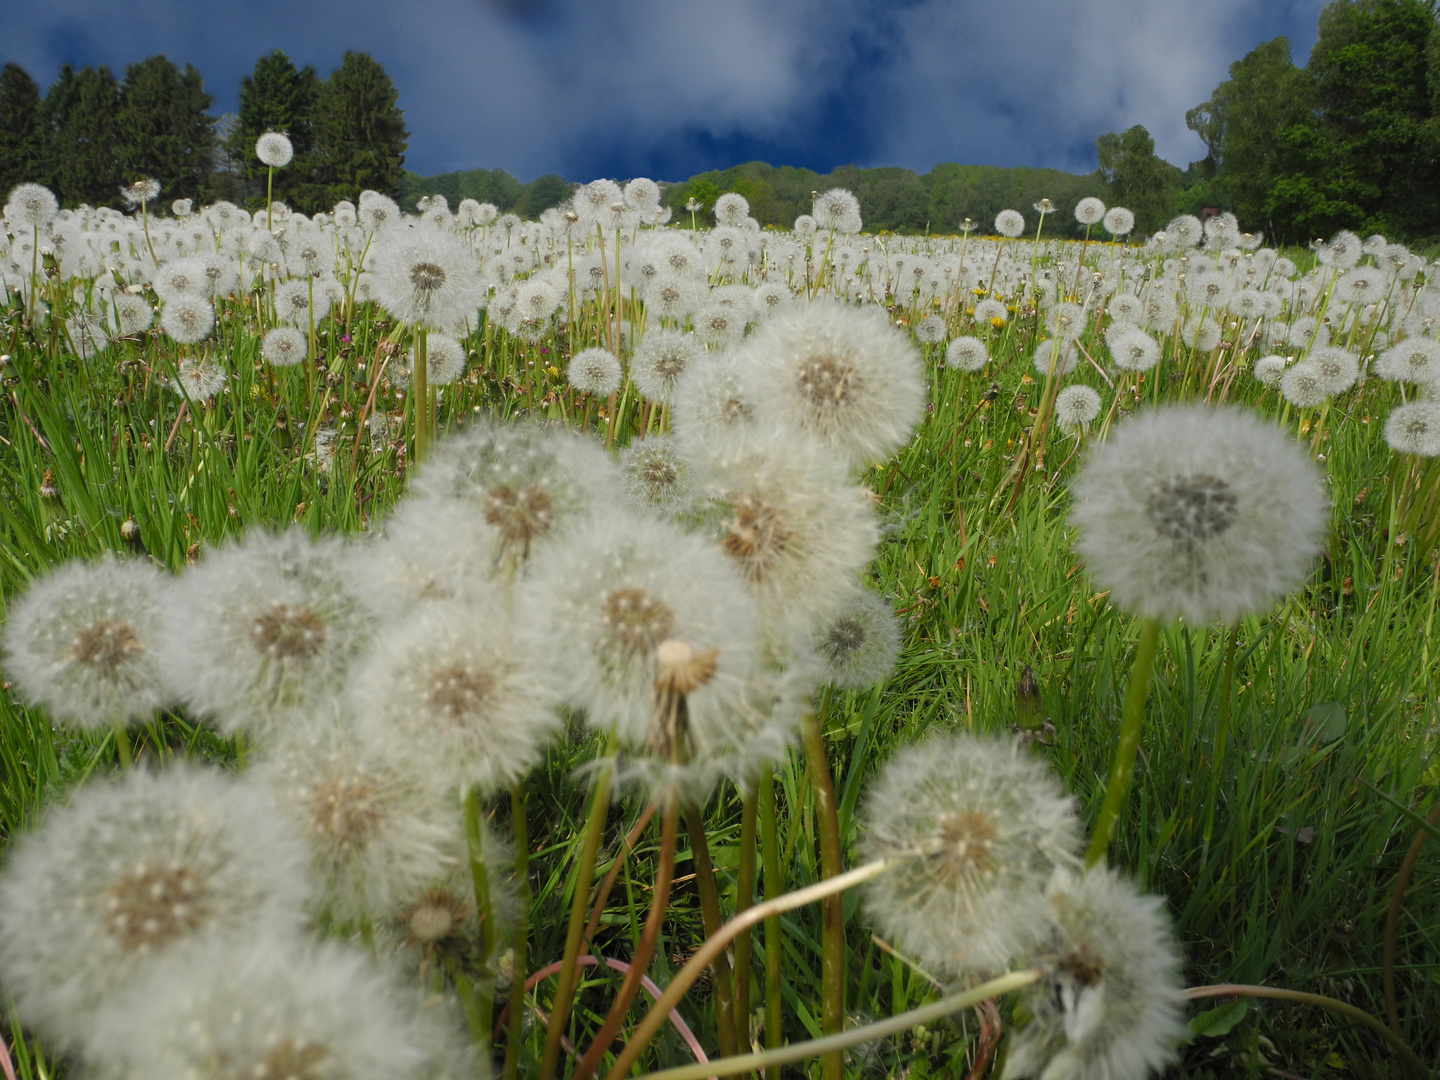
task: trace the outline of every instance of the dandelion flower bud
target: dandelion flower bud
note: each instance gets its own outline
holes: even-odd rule
[[[946,348],[945,366],[951,368],[969,372],[980,371],[988,361],[988,355],[985,344],[981,339],[971,336],[963,336],[951,340]]]
[[[56,720],[88,728],[146,720],[170,701],[171,694],[161,678],[156,649],[161,631],[166,579],[148,564],[116,562],[112,559],[89,565],[71,562],[32,584],[22,597],[12,604],[4,631],[5,668],[27,701],[46,707]]]
[[[1418,400],[1395,408],[1387,418],[1384,433],[1387,444],[1397,453],[1426,457],[1440,456],[1440,400]]]
[[[263,791],[214,771],[180,765],[158,774],[136,769],[116,783],[92,783],[78,790],[68,805],[50,809],[42,826],[11,849],[0,883],[0,975],[15,1001],[18,1018],[61,1046],[77,1047],[89,1036],[96,1011],[110,1000],[133,999],[135,983],[167,955],[191,964],[207,940],[248,941],[264,929],[282,932],[298,929],[308,886],[305,851]]]
[[[1009,741],[960,735],[936,736],[899,752],[882,770],[866,802],[865,858],[895,860],[898,865],[866,885],[866,905],[879,927],[903,949],[946,977],[1002,969],[1034,943],[1037,926],[1044,926],[1044,888],[1055,867],[1077,867],[1080,838],[1073,799],[1065,795],[1048,766]]]
[[[575,354],[571,359],[568,370],[569,383],[578,392],[605,398],[619,390],[623,377],[621,364],[612,352],[604,348],[587,348]]]
[[[1081,875],[1059,870],[1049,888],[1051,936],[1036,951],[1035,958],[1047,976],[1022,993],[1033,1019],[1016,1032],[1003,1075],[1004,1080],[1032,1077],[1063,1080],[1105,1077],[1115,1080],[1139,1080],[1161,1072],[1178,1058],[1177,1048],[1187,1035],[1181,959],[1161,898],[1144,896],[1114,870],[1099,864]]]
[[[1099,393],[1089,386],[1077,384],[1065,387],[1056,397],[1054,407],[1057,424],[1065,428],[1077,430],[1086,427],[1098,417],[1102,402]]]
[[[1099,588],[1110,590],[1111,601],[1125,610],[1164,621],[1181,616],[1193,624],[1230,623],[1246,614],[1258,614],[1302,584],[1319,549],[1328,511],[1317,470],[1295,441],[1255,415],[1235,408],[1175,406],[1151,409],[1117,426],[1107,442],[1093,450],[1073,485],[1074,507],[1070,518],[1081,533],[1076,545]]]
[[[292,141],[287,136],[279,132],[267,131],[257,139],[256,154],[261,163],[269,167],[276,168],[284,167],[292,161],[294,153]]]

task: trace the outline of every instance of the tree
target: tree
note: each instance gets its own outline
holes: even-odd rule
[[[105,66],[83,68],[77,73],[67,65],[61,71],[46,97],[42,110],[47,122],[50,145],[48,176],[61,202],[68,205],[84,202],[94,205],[112,205],[118,202],[121,174],[115,154],[115,140],[120,101],[120,86]]]
[[[556,174],[546,174],[537,178],[524,187],[523,198],[519,201],[517,212],[527,219],[536,220],[544,210],[563,204],[571,195],[571,186],[561,177]]]
[[[1105,183],[1109,202],[1130,209],[1135,216],[1135,235],[1144,235],[1160,229],[1170,217],[1175,194],[1180,188],[1183,175],[1179,169],[1155,155],[1153,138],[1143,126],[1136,124],[1122,133],[1108,132],[1095,139],[1099,174]]]
[[[273,196],[298,208],[320,209],[325,207],[304,205],[324,196],[315,190],[315,113],[322,85],[312,66],[296,69],[288,56],[278,49],[258,59],[252,74],[242,77],[238,113],[226,145],[231,159],[241,163],[246,181],[246,198],[262,198],[268,170],[259,162],[254,149],[257,139],[268,130],[287,134],[295,151],[291,164],[274,172]]]
[[[316,177],[326,206],[342,199],[354,200],[363,189],[372,189],[392,196],[399,190],[408,135],[401,110],[397,107],[398,92],[381,65],[367,54],[347,51],[339,68],[332,72],[321,90],[316,115],[315,134],[318,159]]]
[[[6,63],[0,73],[0,199],[17,184],[28,181],[47,183],[44,157],[45,145],[40,93],[36,84],[24,69],[13,63]]]
[[[205,114],[214,99],[203,89],[203,81],[198,71],[188,63],[182,72],[162,54],[128,67],[121,87],[114,146],[123,184],[149,176],[159,181],[166,201],[177,198],[198,198],[213,166],[212,153],[216,145],[212,118]]]

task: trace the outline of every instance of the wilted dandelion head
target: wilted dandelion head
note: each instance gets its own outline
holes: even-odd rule
[[[1440,456],[1440,401],[1431,399],[1414,401],[1397,407],[1392,410],[1386,421],[1384,433],[1388,445],[1397,453],[1426,457]]]
[[[1320,545],[1328,508],[1317,471],[1299,445],[1262,419],[1239,409],[1173,405],[1147,411],[1117,426],[1108,441],[1094,450],[1073,485],[1072,523],[1081,531],[1077,546],[1098,586],[1110,590],[1111,601],[1126,610],[1157,619],[1184,617],[1193,624],[1230,623],[1245,614],[1260,613],[1303,583]]]
[[[1054,405],[1056,421],[1063,427],[1071,429],[1081,429],[1086,427],[1098,417],[1102,404],[1099,392],[1088,386],[1076,384],[1064,388],[1057,394]]]
[[[1008,741],[957,735],[935,736],[900,752],[882,769],[865,803],[866,834],[862,844],[866,858],[894,860],[897,866],[866,885],[867,906],[882,931],[923,964],[948,976],[1001,969],[1031,944],[1044,916],[1043,888],[1056,866],[1078,867],[1079,831],[1074,805],[1046,765]]]
[[[267,131],[258,138],[255,149],[257,158],[266,166],[274,168],[284,167],[292,161],[294,152],[292,143],[288,136],[279,132]]]
[[[1186,1036],[1181,959],[1161,897],[1145,897],[1115,871],[1100,864],[1080,875],[1062,869],[1048,886],[1050,936],[1035,950],[1035,958],[1047,975],[1023,993],[1033,1019],[1016,1033],[1003,1076],[1009,1080],[1029,1077],[1080,1080],[1093,1077],[1140,1078],[1159,1073],[1177,1059],[1177,1048]]]
[[[605,397],[619,390],[623,376],[620,362],[610,350],[596,347],[582,350],[571,358],[568,370],[568,378],[571,386],[580,393],[589,394],[599,397]]]
[[[188,956],[205,939],[248,940],[267,926],[283,932],[297,927],[308,886],[303,849],[263,792],[213,771],[178,765],[158,774],[134,769],[121,782],[88,784],[67,805],[51,809],[38,831],[21,839],[11,851],[0,884],[0,975],[14,998],[19,1018],[59,1044],[72,1048],[87,1039],[96,1010],[110,1000],[131,996],[134,982],[167,953]]]
[[[91,564],[71,562],[32,584],[11,606],[4,630],[5,670],[27,701],[48,708],[54,719],[87,728],[147,720],[171,698],[162,678],[156,650],[162,627],[166,579],[149,564],[107,561]]]

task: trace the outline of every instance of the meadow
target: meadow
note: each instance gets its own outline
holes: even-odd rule
[[[1075,799],[1077,837],[1104,827],[1098,855],[1137,889],[1137,936],[1152,917],[1183,958],[1183,1031],[1162,1051],[1025,1063],[1050,1005],[1025,984],[1084,997],[1106,968],[1059,982],[1032,947],[1010,962],[930,960],[858,887],[779,911],[710,957],[669,1024],[633,1052],[645,1074],[879,1025],[856,1045],[745,1066],[815,1076],[1147,1076],[1392,1077],[1440,1064],[1440,955],[1435,614],[1440,597],[1440,267],[1394,243],[1342,234],[1310,251],[1274,251],[1229,218],[1178,219],[1156,238],[1129,238],[1125,212],[1081,203],[1086,241],[1048,240],[1049,204],[951,236],[869,236],[844,192],[826,192],[793,230],[757,229],[735,195],[671,223],[649,182],[594,182],[537,222],[435,199],[408,213],[374,192],[325,214],[161,204],[137,183],[131,213],[50,206],[17,188],[5,210],[0,577],[8,623],[0,715],[0,879],[9,902],[74,906],[26,835],[109,798],[181,768],[240,777],[310,807],[328,790],[325,836],[294,857],[314,879],[280,944],[352,995],[349,1056],[325,1049],[322,991],[295,1008],[315,1025],[252,1068],[221,1034],[199,1051],[177,1045],[208,993],[231,1005],[250,955],[189,953],[182,968],[107,967],[88,944],[77,969],[154,1002],[144,1014],[51,989],[71,976],[26,952],[40,922],[0,925],[0,989],[14,1075],[282,1077],[626,1075],[625,1036],[725,921],[875,858],[874,792],[888,763],[923,739],[971,740]],[[1223,620],[1141,616],[1078,553],[1072,481],[1128,424],[1168,406],[1245,411],[1314,469],[1326,497],[1323,527],[1293,589]],[[76,563],[155,567],[160,646],[107,643],[110,674],[154,650],[166,663],[139,706],[93,688],[80,708],[60,669],[85,665],[74,631],[41,663],[48,613],[82,602],[39,590]],[[437,654],[483,641],[519,675],[505,700],[525,738],[480,723],[476,742],[429,748],[406,707],[367,750],[350,747],[352,717],[389,698],[436,701],[405,680]],[[835,355],[861,338],[880,366],[852,376],[804,368],[830,399],[877,387],[872,414],[806,443],[726,413],[785,418],[778,368],[789,342],[822,338],[835,325]],[[580,598],[607,574],[632,574],[680,598],[729,573],[750,590],[688,646],[679,598],[659,617],[637,589],[609,591],[606,623],[641,659],[572,674],[568,655],[588,648]],[[266,659],[247,674],[215,624],[293,571],[329,597],[325,625],[267,623]],[[335,801],[400,762],[438,780],[374,853],[358,838],[391,804]],[[1112,779],[1117,736],[1154,646],[1133,781]],[[755,552],[780,534],[810,559],[775,585]],[[282,666],[338,643],[356,618],[356,643],[323,678]],[[120,864],[125,837],[111,828],[74,859]],[[446,664],[466,708],[503,696]],[[255,881],[291,858],[288,835],[250,876]],[[578,505],[565,546],[543,534]],[[1055,1038],[1079,1048],[1072,1001]],[[298,594],[275,592],[270,613],[295,613]],[[782,530],[759,492],[798,515]],[[342,775],[304,772],[350,753]],[[426,605],[466,610],[440,627]],[[1022,981],[974,991],[1010,968]],[[482,472],[489,501],[464,502]],[[1052,916],[1007,899],[1038,926]]]

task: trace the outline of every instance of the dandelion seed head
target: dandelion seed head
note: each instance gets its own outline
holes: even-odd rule
[[[944,366],[964,371],[975,372],[983,368],[988,361],[988,354],[985,344],[981,339],[971,336],[963,336],[952,339],[947,346]]]
[[[1392,410],[1386,421],[1384,432],[1387,443],[1396,453],[1426,457],[1440,456],[1440,400],[1422,399],[1398,406]]]
[[[1025,225],[1023,215],[1018,211],[1011,209],[1006,209],[999,212],[994,222],[995,231],[1002,236],[1009,238],[1016,238],[1024,231]]]
[[[619,390],[623,376],[620,362],[610,350],[598,347],[581,350],[572,357],[568,369],[568,378],[571,386],[579,392],[605,398]]]
[[[294,154],[292,141],[283,133],[268,130],[258,138],[255,149],[257,158],[266,166],[274,168],[286,167],[292,161]]]

